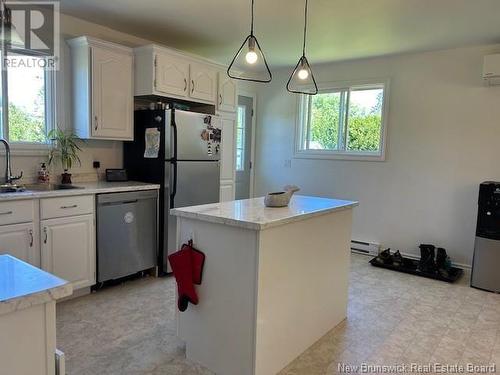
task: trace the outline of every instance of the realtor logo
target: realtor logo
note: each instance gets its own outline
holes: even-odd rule
[[[25,67],[28,66],[44,67],[51,70],[57,70],[59,58],[59,40],[60,36],[59,21],[59,10],[60,6],[59,1],[22,1],[6,0],[3,5],[1,38],[2,42],[2,51],[4,51],[3,62],[3,68],[21,66]]]

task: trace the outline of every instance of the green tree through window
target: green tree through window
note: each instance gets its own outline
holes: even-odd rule
[[[306,111],[303,126],[307,126],[305,134],[305,150],[319,150],[361,153],[381,153],[382,144],[384,89],[383,85],[366,87],[353,87],[342,89],[337,89],[310,97],[305,104]]]

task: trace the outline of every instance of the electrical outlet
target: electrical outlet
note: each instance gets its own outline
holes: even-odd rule
[[[284,167],[287,168],[291,168],[292,160],[290,159],[285,159],[284,162]]]

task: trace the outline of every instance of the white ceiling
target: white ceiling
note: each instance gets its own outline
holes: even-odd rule
[[[447,48],[477,43],[491,43],[500,42],[500,0],[309,0],[308,56],[311,64],[322,62],[344,60],[400,53]],[[249,32],[250,0],[60,0],[62,12],[160,43],[198,54],[222,63],[228,63]],[[304,0],[256,0],[255,33],[271,66],[294,66],[301,52]]]

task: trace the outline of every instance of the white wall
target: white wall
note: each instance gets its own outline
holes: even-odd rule
[[[385,162],[376,162],[293,159],[296,96],[284,91],[289,71],[276,72],[272,84],[259,88],[256,175],[256,193],[262,195],[269,191],[280,189],[284,184],[295,183],[302,187],[302,194],[359,200],[360,206],[355,209],[353,239],[377,242],[389,247],[416,254],[420,242],[432,243],[446,248],[455,263],[471,264],[475,231],[478,184],[485,180],[500,180],[500,87],[485,87],[481,80],[482,58],[485,54],[500,52],[500,45],[492,45],[339,63],[312,67],[319,82],[383,77],[391,78],[389,105],[387,158]],[[292,168],[285,168],[285,159],[292,159]]]
[[[57,125],[63,128],[71,128],[71,81],[70,68],[71,60],[70,51],[65,40],[78,36],[87,35],[133,47],[151,43],[151,42],[131,35],[120,32],[70,16],[61,14],[61,69],[56,75],[56,97]],[[82,166],[73,168],[72,173],[76,176],[76,180],[90,180],[96,177],[92,164],[93,160],[100,160],[102,173],[105,168],[118,168],[122,166],[122,142],[91,140],[82,145],[83,151],[80,155],[82,162]],[[12,161],[13,174],[18,174],[22,169],[26,177],[24,181],[34,180],[39,163],[46,160],[46,152],[18,152],[14,150]],[[5,157],[0,146],[0,181],[3,180],[4,163]],[[60,166],[52,173],[55,175],[61,173]]]

